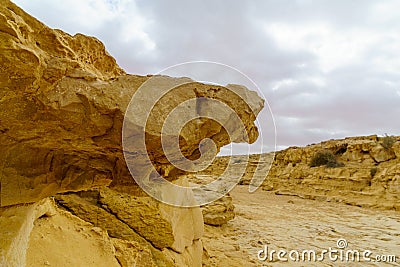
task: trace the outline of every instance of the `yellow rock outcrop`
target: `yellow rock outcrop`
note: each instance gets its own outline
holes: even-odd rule
[[[135,176],[147,171],[142,166],[148,156],[157,170],[170,180],[174,180],[179,172],[168,160],[161,145],[161,135],[163,123],[169,113],[179,104],[191,99],[193,104],[180,114],[208,115],[210,104],[203,99],[214,99],[231,107],[231,112],[217,110],[226,125],[222,125],[210,119],[198,119],[190,122],[178,133],[174,127],[179,117],[169,123],[166,138],[178,138],[181,151],[184,157],[195,160],[200,155],[199,144],[205,138],[211,138],[218,148],[233,141],[255,141],[258,135],[254,122],[257,114],[263,106],[263,100],[254,92],[250,92],[245,87],[231,85],[229,90],[225,87],[198,83],[186,78],[174,78],[163,76],[139,76],[126,74],[106,51],[104,46],[98,39],[78,34],[72,36],[60,30],[53,30],[29,15],[8,0],[0,2],[0,62],[2,69],[0,76],[0,167],[1,189],[0,206],[34,202],[59,192],[76,191],[112,184],[112,186],[136,186],[124,161],[121,139],[124,116],[131,98],[145,82],[151,80],[151,87],[141,95],[142,99],[133,105],[138,114],[131,114],[126,122],[127,133],[126,152],[130,154],[135,167],[131,169]],[[137,148],[140,141],[136,136],[146,132],[146,148]],[[232,124],[232,112],[243,121],[244,129]],[[150,113],[142,115],[146,106],[152,100],[157,101]],[[152,98],[160,92],[165,93],[159,100]],[[233,135],[228,137],[225,127],[232,129]],[[161,91],[170,87],[177,87],[170,91]],[[175,130],[171,135],[169,130]]]
[[[204,152],[202,140],[209,138],[215,145],[214,154],[223,146],[231,142],[254,142],[259,134],[254,122],[264,102],[256,93],[237,85],[222,86],[199,83],[187,78],[175,78],[164,76],[141,76],[125,74],[98,39],[80,34],[72,36],[60,30],[51,29],[28,14],[8,0],[0,2],[0,224],[0,266],[25,266],[27,249],[32,229],[34,238],[28,257],[29,263],[38,266],[52,263],[58,266],[76,264],[80,260],[63,261],[64,257],[52,255],[47,262],[45,252],[35,248],[48,248],[54,242],[54,246],[62,246],[64,235],[70,235],[65,244],[70,246],[75,240],[91,246],[108,257],[103,264],[130,266],[201,266],[203,250],[201,238],[203,234],[203,216],[199,207],[183,208],[165,205],[147,196],[132,178],[148,174],[148,166],[153,167],[166,179],[182,186],[188,186],[182,171],[169,161],[164,149],[170,151],[173,140],[179,140],[179,153],[172,151],[172,158],[195,160]],[[182,204],[196,202],[192,194],[179,194],[170,189],[162,193],[170,195]],[[186,100],[188,104],[162,129],[163,124],[175,107]],[[135,113],[129,113],[129,103],[133,95],[139,95],[139,101],[134,103]],[[196,117],[180,129],[176,124],[189,115]],[[92,259],[75,248],[71,253],[82,254],[84,266]],[[55,235],[41,242],[42,231],[49,231]],[[212,99],[230,108],[225,110],[204,99]],[[135,138],[145,132],[146,147],[139,147],[141,139]],[[124,152],[129,154],[128,161],[134,167],[128,170]],[[151,112],[146,113],[147,105],[155,100]],[[162,147],[161,135],[167,140],[167,146]],[[206,116],[218,114],[218,122]],[[92,262],[102,262],[101,257]],[[45,213],[50,219],[41,218]],[[230,207],[230,218],[234,215]],[[59,207],[54,206],[54,198]],[[40,253],[37,259],[34,253]]]

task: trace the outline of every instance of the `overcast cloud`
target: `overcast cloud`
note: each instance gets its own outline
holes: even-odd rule
[[[156,73],[169,66],[193,60],[204,60],[220,62],[235,67],[249,76],[261,89],[272,109],[276,123],[278,148],[315,143],[328,139],[359,135],[384,134],[400,135],[400,11],[400,1],[370,1],[366,0],[350,1],[275,0],[265,1],[218,1],[213,0],[199,1],[89,0],[13,0],[22,8],[51,27],[61,29],[71,34],[79,32],[99,38],[122,67],[128,72],[138,74]],[[265,132],[270,133],[272,129],[265,128]]]

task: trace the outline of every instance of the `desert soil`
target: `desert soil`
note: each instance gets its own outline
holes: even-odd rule
[[[292,196],[276,195],[272,192],[258,190],[252,194],[248,193],[248,186],[241,185],[235,188],[231,193],[235,206],[236,218],[221,227],[206,226],[203,241],[206,250],[210,258],[205,262],[206,266],[356,266],[400,266],[400,212],[385,211],[362,208],[338,203],[333,203],[303,199]],[[337,250],[337,243],[338,239],[346,239],[348,246],[344,251],[351,250],[357,250],[361,252],[369,249],[372,253],[371,258],[374,259],[378,255],[397,255],[397,263],[355,262],[330,261],[326,254],[325,260],[320,262],[286,262],[278,261],[276,254],[273,261],[259,261],[256,254],[267,245],[269,250],[282,250],[291,251],[314,250],[318,253],[330,247]]]

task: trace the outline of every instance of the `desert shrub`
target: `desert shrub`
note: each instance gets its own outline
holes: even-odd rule
[[[385,135],[384,137],[383,137],[381,145],[386,149],[390,149],[396,141],[395,137],[394,136],[390,136],[386,134]]]
[[[377,172],[377,168],[376,167],[372,167],[370,170],[370,173],[371,177],[374,177]]]
[[[340,167],[344,166],[344,164],[340,162],[338,162],[334,154],[329,150],[322,150],[317,152],[316,152],[314,156],[312,158],[310,163],[310,167],[324,166],[322,165],[324,165],[331,168]]]

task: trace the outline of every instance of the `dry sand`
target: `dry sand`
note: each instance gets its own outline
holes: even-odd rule
[[[303,199],[291,196],[278,196],[271,192],[259,190],[249,195],[247,186],[237,186],[231,193],[235,207],[236,217],[226,225],[221,227],[206,226],[204,241],[205,247],[210,257],[206,265],[211,266],[400,266],[400,216],[398,212],[376,210],[356,207],[338,203],[333,203]],[[268,245],[269,249],[301,250],[312,249],[319,251],[331,247],[336,249],[336,241],[341,238],[347,239],[349,249],[363,251],[368,249],[373,252],[372,258],[378,254],[387,255],[397,254],[397,263],[348,263],[337,261],[332,263],[327,256],[325,261],[313,263],[307,262],[297,263],[293,262],[267,261],[262,262],[257,259],[257,253],[264,245]]]
[[[108,236],[103,230],[92,225],[67,212],[60,210],[58,214],[52,217],[42,217],[36,221],[31,236],[27,253],[27,266],[32,267],[54,266],[59,267],[78,267],[82,266],[89,267],[107,267],[120,266],[114,255],[114,248]]]

